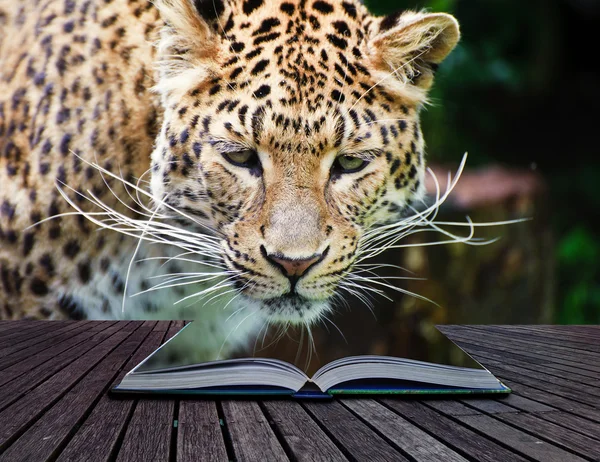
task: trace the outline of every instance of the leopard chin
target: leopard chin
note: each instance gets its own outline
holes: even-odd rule
[[[268,299],[257,299],[244,295],[240,296],[240,306],[247,306],[250,310],[258,313],[265,318],[268,322],[273,323],[310,326],[320,321],[327,313],[331,311],[331,303],[327,300],[312,300],[296,294],[289,293],[281,296]]]

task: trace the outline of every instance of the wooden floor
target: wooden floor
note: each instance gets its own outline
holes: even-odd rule
[[[342,399],[329,402],[265,401],[118,400],[107,397],[107,390],[138,362],[181,328],[182,324],[165,322],[0,322],[0,461],[110,461],[324,460],[394,461],[417,460],[454,461],[561,461],[600,460],[600,326],[515,326],[511,327],[445,326],[442,330],[511,387],[514,393],[505,399],[454,400]]]

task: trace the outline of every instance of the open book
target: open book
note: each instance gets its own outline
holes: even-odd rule
[[[461,394],[510,393],[510,389],[504,385],[488,371],[445,337],[439,334],[445,341],[442,345],[453,361],[463,365],[442,364],[407,358],[367,355],[342,357],[323,365],[310,377],[301,369],[288,362],[276,358],[244,357],[198,363],[193,362],[184,352],[189,352],[189,341],[194,334],[188,325],[126,375],[118,386],[112,389],[113,393],[252,396],[263,395],[287,395],[317,398],[340,394]]]

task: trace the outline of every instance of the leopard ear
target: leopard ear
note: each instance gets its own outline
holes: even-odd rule
[[[395,14],[379,19],[377,32],[373,34],[368,44],[369,52],[373,66],[380,71],[393,74],[381,84],[393,87],[410,97],[419,100],[425,100],[426,93],[432,85],[434,74],[438,66],[454,48],[458,42],[460,37],[459,25],[455,18],[448,14],[439,13],[431,14],[423,13],[406,12]]]
[[[217,24],[221,19],[225,11],[225,6],[222,0],[153,0],[158,9],[165,24],[162,30],[157,46],[157,61],[159,73],[159,81],[154,89],[166,97],[171,96],[176,93],[181,94],[208,77],[222,47],[222,38],[218,32]]]

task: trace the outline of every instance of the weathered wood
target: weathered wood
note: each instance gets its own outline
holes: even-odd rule
[[[9,320],[0,320],[0,338],[1,340],[3,335],[2,333],[9,330],[13,331],[17,331],[21,329],[26,326],[30,325],[32,326],[36,324],[41,324],[46,323],[46,321],[36,320],[17,320],[13,321]]]
[[[523,429],[550,442],[561,446],[583,457],[591,457],[596,460],[600,460],[600,441],[581,434],[571,429],[553,423],[529,414],[520,413],[516,414],[507,414],[499,415],[498,419]]]
[[[498,354],[514,354],[523,355],[528,357],[540,359],[542,362],[563,364],[577,367],[581,373],[584,371],[589,372],[596,379],[600,373],[600,365],[594,364],[588,364],[586,361],[582,362],[578,360],[578,355],[571,355],[560,352],[550,352],[545,349],[538,349],[535,344],[528,345],[516,344],[511,346],[510,342],[495,343],[488,340],[481,340],[480,336],[476,337],[461,333],[448,333],[448,337],[454,342],[460,345],[465,345],[465,348],[470,348],[475,351],[479,348],[486,348],[493,351]]]
[[[257,402],[243,401],[223,401],[222,406],[225,426],[230,438],[236,460],[241,461],[252,461],[263,460],[284,461],[289,459],[281,445],[260,408]]]
[[[506,461],[525,462],[525,458],[489,439],[482,436],[475,431],[456,423],[457,422],[427,407],[421,403],[416,401],[400,400],[387,398],[380,401],[400,415],[411,421],[414,425],[425,430],[450,447],[464,455],[477,461],[488,462]]]
[[[427,406],[434,408],[445,414],[449,415],[476,431],[484,434],[495,440],[500,442],[523,454],[540,461],[577,461],[584,460],[569,452],[561,449],[557,446],[541,439],[528,433],[530,428],[524,426],[523,430],[515,428],[499,420],[500,418],[505,419],[519,414],[509,413],[497,414],[498,419],[489,416],[478,412],[467,416],[463,413],[450,413],[438,406],[436,401],[427,402]],[[457,402],[457,407],[469,407]]]
[[[575,401],[569,398],[558,395],[536,387],[537,383],[533,380],[526,380],[527,384],[507,379],[503,379],[506,384],[516,393],[535,401],[539,401],[561,410],[564,410],[573,414],[581,416],[600,423],[600,414],[597,407]]]
[[[131,414],[137,401],[133,399],[112,399],[105,393],[100,399],[89,416],[63,450],[57,460],[63,462],[75,462],[80,460],[81,454],[90,454],[90,461],[98,462],[110,460],[112,455],[117,452],[120,444],[119,440],[125,432]],[[116,385],[128,371],[144,359],[161,344],[164,338],[164,334],[160,332],[150,332],[138,349],[117,376],[110,386]]]
[[[573,374],[561,374],[543,366],[532,366],[528,363],[516,364],[512,361],[504,362],[501,360],[499,355],[495,355],[494,359],[490,358],[490,354],[481,354],[477,352],[472,355],[485,362],[488,367],[497,371],[503,371],[504,374],[516,373],[528,377],[530,377],[557,385],[582,391],[593,394],[599,393],[600,384],[600,380],[588,378],[586,382],[584,377],[575,377],[579,380],[572,380]]]
[[[11,346],[23,341],[27,341],[40,335],[43,335],[46,331],[50,331],[54,329],[59,325],[64,325],[64,323],[58,322],[54,323],[49,321],[46,323],[38,323],[31,325],[21,326],[17,329],[11,329],[10,331],[4,332],[0,336],[0,348],[3,348],[7,346]]]
[[[534,342],[528,342],[524,340],[513,339],[509,341],[499,339],[493,335],[480,331],[473,332],[473,328],[458,332],[454,329],[446,329],[450,326],[444,326],[441,330],[445,333],[453,340],[468,342],[472,344],[490,347],[500,351],[505,351],[510,352],[515,350],[525,352],[534,353],[543,359],[551,362],[557,359],[567,360],[567,364],[576,363],[580,368],[596,372],[600,372],[600,366],[597,360],[597,354],[554,346],[537,344]]]
[[[181,400],[179,408],[177,431],[177,462],[216,461],[227,461],[228,457],[215,402],[209,401],[201,401]]]
[[[150,460],[169,461],[171,434],[174,427],[174,400],[165,401],[161,400],[140,400],[135,408],[134,413],[128,424],[126,433],[118,454],[117,461],[127,462],[133,460]]]
[[[21,399],[0,412],[0,449],[4,448],[8,443],[28,427],[30,423],[34,420],[82,378],[99,362],[129,336],[129,332],[125,331],[126,324],[119,324],[120,329],[104,340],[98,345],[55,375],[32,390]]]
[[[557,410],[554,408],[546,405],[537,401],[532,400],[521,396],[514,393],[513,393],[501,399],[502,404],[511,406],[519,410],[534,413],[538,413],[551,412]]]
[[[46,349],[59,345],[64,341],[91,327],[91,323],[85,323],[78,324],[68,324],[61,328],[49,331],[42,335],[28,341],[19,343],[11,347],[6,347],[0,351],[0,370],[1,370],[11,365],[24,360],[30,356]]]
[[[132,354],[151,330],[152,326],[138,326],[138,329],[124,338],[121,344],[117,344],[118,348],[113,348],[92,368],[71,388],[38,420],[16,441],[6,450],[5,457],[10,460],[19,461],[42,460],[46,460],[56,453],[59,448],[75,427],[79,425],[84,417],[93,407],[98,399]]]
[[[566,347],[575,351],[584,351],[587,353],[600,353],[600,337],[598,343],[583,342],[579,340],[575,340],[562,336],[558,338],[548,335],[532,329],[523,329],[516,327],[509,326],[505,327],[485,326],[469,326],[469,329],[485,332],[497,336],[499,340],[503,339],[516,339],[543,345],[557,346],[562,348]]]
[[[394,413],[382,405],[372,400],[358,399],[345,399],[342,403],[350,409],[363,420],[394,444],[398,448],[408,454],[416,461],[435,461],[439,460],[461,462],[466,462],[466,459],[427,433],[415,426],[409,421]]]
[[[175,400],[150,400],[144,399],[138,401],[130,420],[116,460],[125,462],[131,460],[168,460],[172,435],[174,427]],[[169,321],[160,321],[153,327],[153,332],[163,334],[164,340],[168,340]],[[171,334],[172,335],[180,329],[172,329]],[[152,426],[148,426],[148,422],[152,422]]]
[[[513,326],[523,330],[530,330],[547,336],[549,335],[553,336],[558,335],[562,338],[575,341],[584,342],[597,345],[600,333],[597,329],[577,330],[577,326],[569,325],[567,326],[540,325],[524,325],[520,326]]]
[[[585,460],[552,444],[546,442],[521,430],[517,429],[486,415],[482,415],[460,416],[456,417],[460,422],[477,431],[489,437],[506,445],[519,452],[541,462],[553,462],[582,461]]]
[[[496,400],[480,399],[473,399],[471,400],[461,400],[461,403],[470,405],[471,407],[483,412],[490,414],[494,414],[514,413],[519,412],[516,408],[509,406],[502,402]]]
[[[407,461],[408,459],[394,448],[364,423],[338,402],[321,403],[316,401],[302,404],[315,419],[321,423],[327,432],[344,451],[353,458],[358,460],[381,461]]]
[[[566,359],[573,360],[579,364],[596,366],[597,353],[579,349],[568,346],[539,342],[531,336],[520,337],[517,335],[507,337],[497,332],[489,332],[484,329],[479,329],[469,326],[456,334],[467,338],[471,341],[478,340],[476,341],[485,342],[498,348],[504,348],[508,347],[514,350],[533,351],[540,355],[550,359],[557,357]],[[452,328],[448,331],[450,336],[452,331]],[[598,370],[594,368],[589,370]],[[564,342],[568,345],[568,341]]]
[[[346,461],[347,459],[319,426],[306,412],[299,403],[285,400],[266,401],[262,404],[270,421],[277,430],[292,454],[294,459],[300,461]]]
[[[600,439],[600,424],[588,420],[566,412],[558,411],[553,412],[547,412],[536,414],[539,418],[559,425],[595,439]]]
[[[477,356],[486,362],[486,364],[496,361],[504,365],[511,365],[560,377],[567,377],[571,380],[587,384],[600,384],[600,374],[595,373],[582,370],[575,366],[568,366],[532,358],[519,354],[501,353],[489,348],[478,347],[474,349]],[[463,346],[467,343],[461,343]]]
[[[176,428],[174,423],[175,405],[175,400],[150,400],[144,399],[138,401],[130,420],[118,455],[117,461],[142,460],[168,460],[172,435]],[[165,341],[180,330],[180,327],[170,327],[171,321],[158,321],[153,329],[153,333],[162,333]],[[152,426],[148,428],[148,422],[153,422]]]
[[[557,395],[566,397],[572,400],[591,405],[595,407],[600,406],[600,398],[598,391],[595,387],[586,387],[585,391],[578,389],[577,385],[572,385],[559,380],[549,379],[544,374],[530,373],[526,369],[518,370],[510,370],[506,368],[493,365],[489,365],[489,370],[501,379],[512,379],[524,384],[530,385]]]
[[[65,367],[96,346],[98,342],[105,339],[121,328],[121,326],[106,323],[106,330],[90,337],[92,332],[86,331],[66,341],[55,349],[45,350],[38,356],[16,364],[2,371],[0,378],[0,411],[24,394]]]
[[[77,322],[0,322],[0,354],[0,365],[6,357],[19,357],[0,371],[0,460],[110,461],[175,460],[181,461],[212,460],[438,460],[516,461],[535,460],[591,460],[600,459],[600,375],[599,328],[588,326],[443,326],[444,331],[512,388],[515,393],[503,399],[416,400],[386,399],[343,399],[330,402],[298,402],[287,400],[213,402],[196,400],[112,399],[105,394],[123,375],[181,328],[185,322]]]

